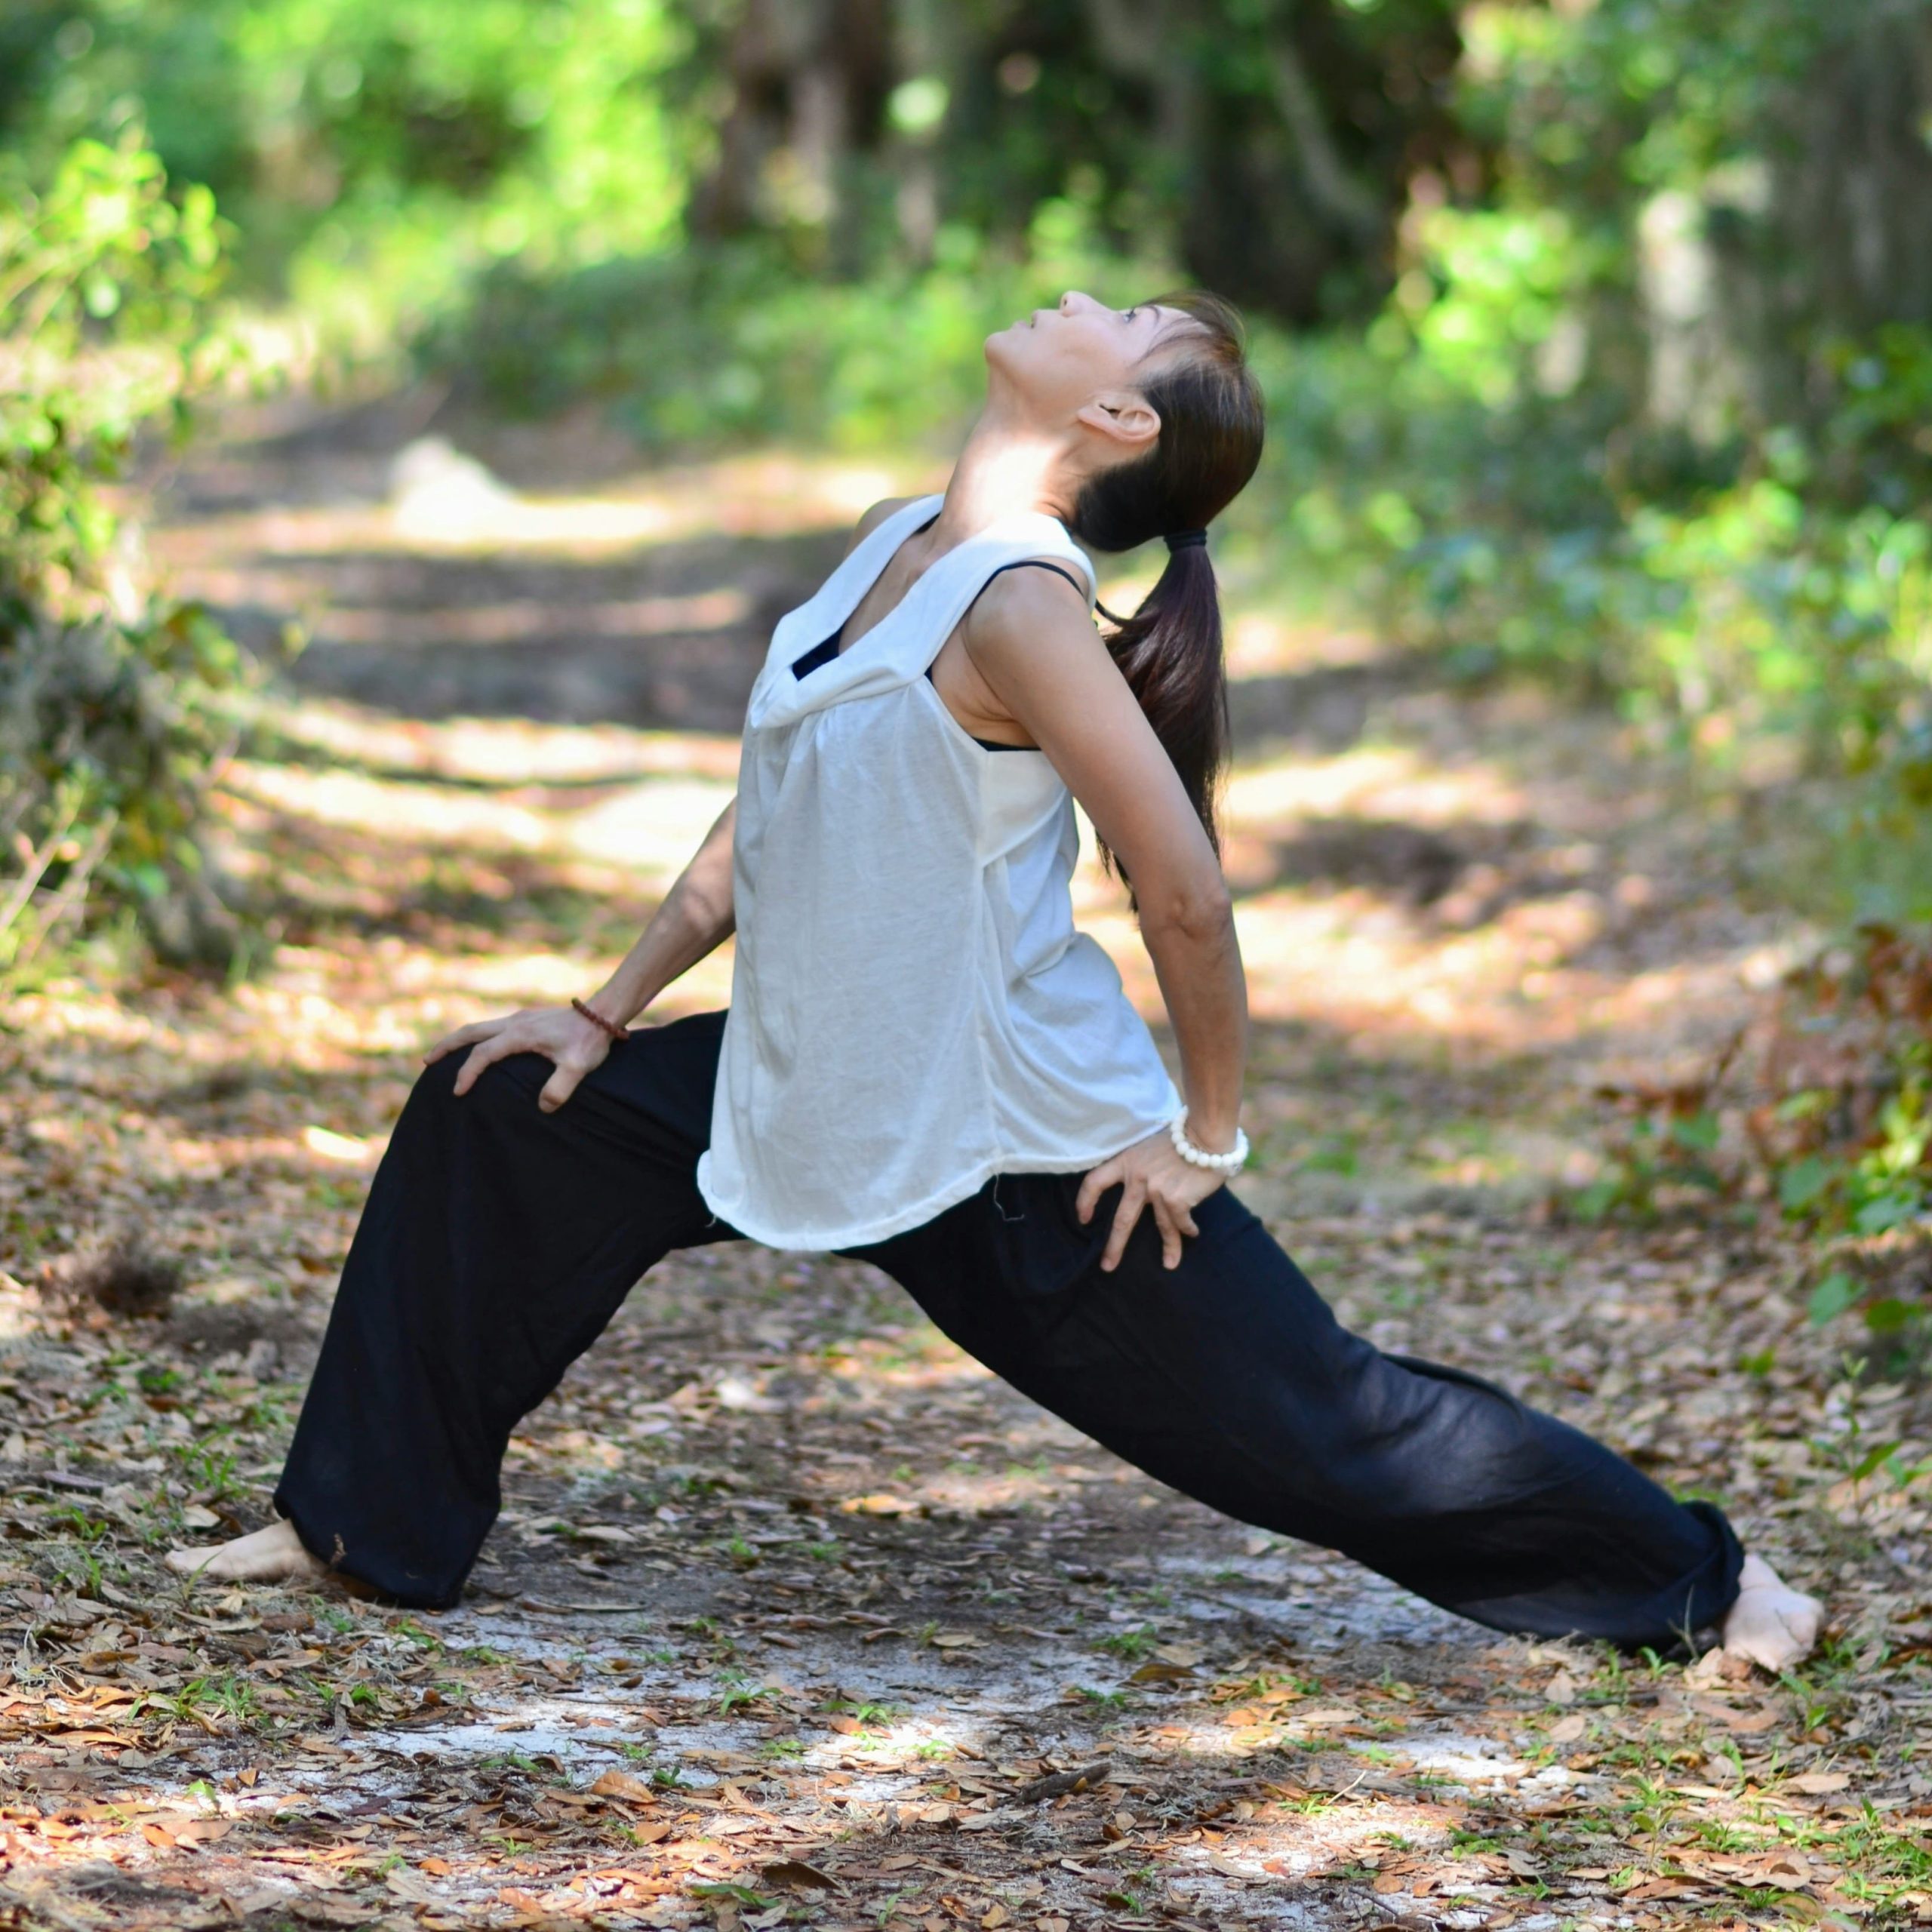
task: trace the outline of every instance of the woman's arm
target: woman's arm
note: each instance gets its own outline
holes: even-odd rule
[[[1234,1146],[1247,1034],[1247,993],[1228,889],[1213,848],[1175,771],[1072,587],[1045,571],[1011,571],[993,580],[971,609],[961,632],[971,662],[997,698],[1048,756],[1133,881],[1143,937],[1153,964],[1179,1049],[1189,1140],[1207,1152],[1224,1152]],[[1088,1219],[1100,1192],[1118,1181],[1125,1190],[1101,1265],[1114,1266],[1143,1204],[1152,1207],[1169,1266],[1179,1265],[1181,1235],[1196,1232],[1189,1210],[1221,1183],[1220,1177],[1183,1161],[1161,1134],[1091,1171],[1081,1193],[1080,1212]]]
[[[587,1001],[600,1015],[620,1026],[645,1011],[665,988],[716,949],[736,929],[731,868],[736,805],[735,797],[714,824],[632,949],[601,989]]]
[[[586,1004],[614,1026],[624,1025],[648,1008],[663,989],[721,944],[735,929],[732,876],[735,798],[717,820],[623,961]],[[536,1051],[552,1060],[555,1070],[540,1093],[539,1106],[549,1112],[565,1103],[585,1075],[605,1058],[613,1036],[568,1006],[531,1009],[459,1029],[437,1042],[425,1056],[429,1063],[466,1046],[470,1050],[454,1081],[454,1093],[465,1094],[489,1065],[515,1054]]]

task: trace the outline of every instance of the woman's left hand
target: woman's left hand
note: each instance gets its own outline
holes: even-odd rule
[[[551,1060],[554,1070],[540,1092],[537,1105],[545,1113],[555,1112],[570,1099],[585,1077],[604,1062],[611,1048],[612,1036],[572,1007],[524,1009],[512,1015],[472,1023],[445,1035],[428,1050],[423,1058],[428,1065],[465,1048],[469,1049],[452,1086],[454,1096],[466,1095],[489,1066],[516,1054],[533,1052]]]
[[[1187,1162],[1176,1152],[1167,1130],[1161,1128],[1085,1174],[1077,1198],[1076,1211],[1082,1223],[1090,1221],[1102,1192],[1115,1184],[1124,1185],[1100,1266],[1109,1272],[1116,1267],[1144,1208],[1151,1208],[1161,1238],[1163,1265],[1171,1270],[1180,1264],[1183,1237],[1198,1235],[1192,1208],[1226,1183],[1226,1176]]]

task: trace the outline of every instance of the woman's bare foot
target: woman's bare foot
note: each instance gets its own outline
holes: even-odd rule
[[[318,1577],[327,1574],[326,1567],[305,1549],[291,1524],[285,1519],[224,1543],[208,1547],[177,1549],[168,1552],[165,1560],[169,1567],[185,1574],[220,1581],[264,1583]]]
[[[1745,1657],[1775,1675],[1802,1660],[1816,1644],[1823,1607],[1818,1600],[1788,1586],[1764,1559],[1747,1555],[1740,1574],[1739,1595],[1723,1625],[1722,1644],[1726,1653]]]

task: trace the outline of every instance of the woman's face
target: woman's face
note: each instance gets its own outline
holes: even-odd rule
[[[1125,309],[1111,309],[1081,292],[1069,291],[1054,308],[1041,309],[986,338],[984,351],[992,374],[1022,399],[1032,415],[1041,422],[1062,423],[1098,394],[1137,388],[1136,374],[1151,350],[1192,320],[1184,312],[1146,303]]]

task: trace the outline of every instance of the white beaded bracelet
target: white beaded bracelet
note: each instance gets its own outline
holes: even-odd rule
[[[1235,1146],[1226,1154],[1212,1154],[1196,1146],[1187,1137],[1184,1129],[1188,1111],[1184,1106],[1173,1118],[1169,1124],[1170,1139],[1176,1151],[1183,1160],[1196,1167],[1226,1174],[1238,1173],[1247,1161],[1251,1146],[1244,1133],[1237,1127]]]

